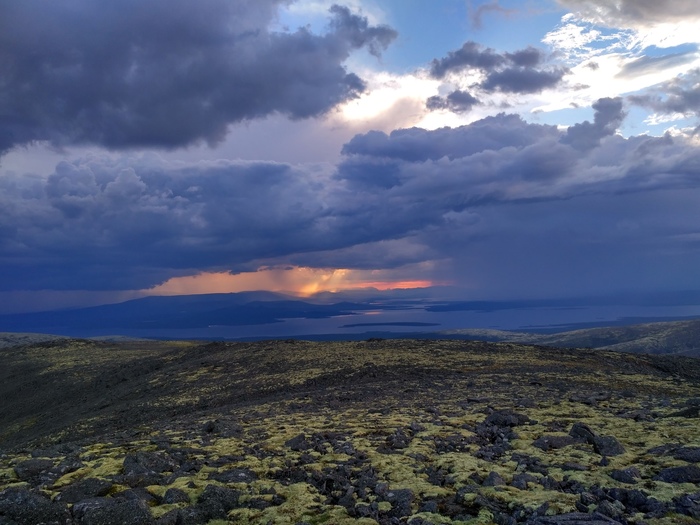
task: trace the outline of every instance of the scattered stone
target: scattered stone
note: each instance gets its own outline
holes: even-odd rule
[[[700,483],[700,467],[693,465],[687,465],[689,466],[677,467],[673,467],[662,469],[653,479],[657,481],[661,481],[669,483]]]

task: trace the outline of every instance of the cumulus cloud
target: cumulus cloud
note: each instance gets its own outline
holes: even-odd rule
[[[605,98],[599,100],[593,104],[594,114],[594,119],[593,123],[586,121],[574,125],[568,128],[566,136],[562,138],[562,142],[568,144],[577,149],[588,150],[598,146],[603,138],[607,136],[613,135],[621,124],[625,116],[621,98]]]
[[[615,132],[624,115],[620,99],[602,99],[596,103],[594,119],[563,130],[551,125],[528,123],[517,115],[499,114],[462,127],[428,130],[416,128],[356,135],[343,149],[344,160],[333,169],[266,162],[218,161],[179,164],[148,156],[89,156],[73,162],[61,162],[48,177],[9,175],[0,178],[0,289],[132,289],[152,287],[170,278],[203,272],[252,271],[263,265],[295,264],[308,266],[377,269],[440,260],[454,262],[455,276],[442,275],[440,279],[479,280],[497,287],[499,277],[508,284],[535,287],[544,267],[558,286],[573,285],[577,272],[607,274],[611,282],[634,274],[624,264],[644,264],[652,278],[677,261],[677,255],[662,262],[663,254],[683,252],[688,263],[700,264],[700,254],[688,239],[695,239],[700,221],[700,152],[691,137],[623,137]],[[613,266],[607,260],[621,257]]]
[[[314,34],[304,27],[292,32],[273,32],[268,29],[282,0],[210,0],[194,3],[181,0],[120,0],[113,2],[28,0],[21,2],[3,2],[0,8],[0,73],[3,95],[0,99],[0,155],[13,147],[35,141],[49,141],[57,146],[88,143],[112,148],[151,147],[174,148],[201,141],[215,143],[224,137],[230,124],[278,113],[294,118],[315,117],[364,91],[364,82],[342,65],[353,50],[364,48],[378,56],[396,36],[396,31],[386,26],[371,26],[366,19],[338,5],[331,8],[329,28],[325,34]]]
[[[543,52],[535,48],[531,47],[511,53],[499,53],[490,48],[485,48],[476,42],[468,41],[459,49],[448,53],[446,57],[432,60],[430,73],[433,78],[442,79],[451,73],[459,73],[472,69],[480,70],[486,78],[478,84],[480,88],[488,92],[500,91],[507,93],[520,93],[524,94],[537,93],[549,88],[554,87],[560,83],[567,72],[565,68],[555,66],[544,69],[540,67],[546,58]],[[438,101],[435,99],[432,104],[437,105]],[[444,105],[449,107],[449,101]]]

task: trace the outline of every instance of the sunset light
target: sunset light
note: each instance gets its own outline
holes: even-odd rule
[[[173,278],[155,287],[142,291],[147,295],[180,295],[241,292],[263,290],[301,296],[309,296],[322,292],[335,292],[345,290],[369,288],[380,290],[424,288],[437,284],[430,280],[407,280],[400,278],[392,278],[391,271],[383,270],[324,269],[303,267],[292,268],[263,268],[255,272],[246,272],[235,274],[224,272],[203,272],[196,275]]]

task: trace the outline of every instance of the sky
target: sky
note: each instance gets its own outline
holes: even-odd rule
[[[700,289],[700,4],[695,0],[203,0],[64,0],[0,0],[0,314],[113,302],[146,295],[226,292],[263,289],[298,294],[362,288],[448,288],[464,299],[519,299]]]

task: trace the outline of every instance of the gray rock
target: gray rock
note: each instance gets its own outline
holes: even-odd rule
[[[70,522],[70,514],[65,504],[51,501],[43,495],[34,493],[22,488],[10,488],[0,492],[0,523],[14,525],[36,525],[42,523],[55,523],[62,524]]]

